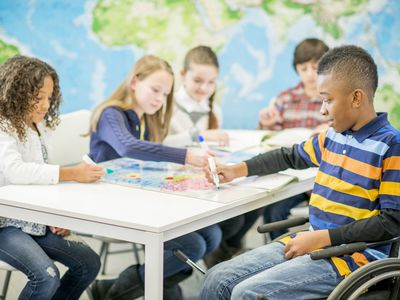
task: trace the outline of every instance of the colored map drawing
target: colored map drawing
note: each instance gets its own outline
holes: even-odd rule
[[[165,180],[161,188],[163,189],[175,191],[198,190],[205,190],[210,189],[213,185],[207,181],[207,180],[204,176],[196,175],[177,175],[175,176],[169,176],[164,178]]]
[[[160,191],[185,192],[200,190],[205,190],[213,188],[213,185],[207,181],[201,169],[165,162],[159,162],[143,161],[127,158],[121,158],[99,164],[107,169],[112,171],[104,176],[103,181],[111,183],[120,184],[138,188],[143,188]]]

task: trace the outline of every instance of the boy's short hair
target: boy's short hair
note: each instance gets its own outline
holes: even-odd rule
[[[378,85],[378,78],[377,67],[373,59],[369,53],[360,47],[352,45],[345,45],[347,46],[336,47],[327,52],[321,59],[318,65],[317,73],[320,75],[332,74],[335,79],[341,80],[346,83],[346,85],[350,91],[359,88],[364,90],[368,95],[370,100],[372,101]]]
[[[316,38],[309,38],[300,42],[296,47],[294,52],[293,61],[293,67],[297,73],[296,66],[297,64],[301,64],[309,61],[313,61],[317,62],[323,55],[325,53],[330,49],[323,41]]]

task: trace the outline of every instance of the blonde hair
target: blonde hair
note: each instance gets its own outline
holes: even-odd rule
[[[137,104],[134,92],[131,87],[131,82],[134,76],[140,81],[141,81],[157,71],[163,70],[169,73],[174,79],[174,75],[171,66],[165,61],[153,55],[146,55],[136,62],[131,73],[125,81],[120,84],[120,85],[109,98],[96,107],[91,117],[90,128],[92,132],[96,131],[101,114],[107,107],[118,107],[124,110],[132,109],[133,105]],[[159,143],[163,141],[168,132],[169,125],[172,114],[174,82],[173,82],[171,91],[167,98],[166,102],[155,114],[151,115],[144,114],[145,121],[149,131],[150,141]]]
[[[219,70],[219,66],[218,59],[214,51],[210,47],[201,45],[191,49],[186,55],[184,59],[184,72],[188,71],[190,68],[190,64],[193,63],[203,65],[210,65],[216,67],[217,70]],[[218,129],[218,121],[213,111],[213,107],[215,96],[215,90],[214,93],[210,96],[209,101],[209,109],[210,107],[209,118],[208,129]]]

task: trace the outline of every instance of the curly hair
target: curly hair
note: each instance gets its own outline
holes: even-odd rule
[[[11,58],[4,62],[0,67],[0,129],[10,134],[16,133],[21,141],[26,141],[26,118],[35,108],[35,104],[39,102],[37,98],[40,90],[43,86],[45,77],[49,76],[52,78],[54,86],[49,109],[44,118],[46,127],[53,128],[59,123],[59,108],[61,101],[61,95],[58,76],[55,70],[49,65],[38,59],[19,55]]]

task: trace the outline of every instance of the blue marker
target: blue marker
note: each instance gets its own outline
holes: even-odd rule
[[[199,146],[205,150],[209,150],[208,146],[205,141],[204,137],[202,135],[198,135],[198,140]]]

